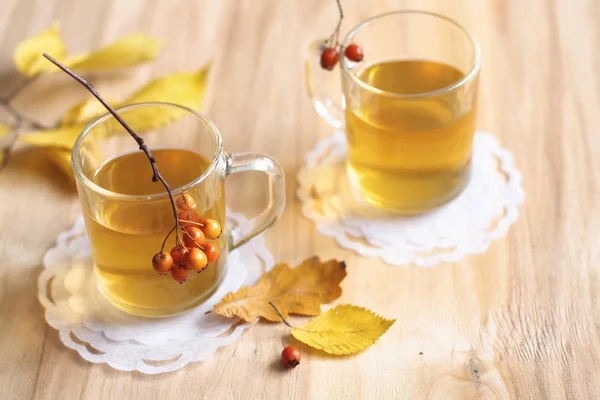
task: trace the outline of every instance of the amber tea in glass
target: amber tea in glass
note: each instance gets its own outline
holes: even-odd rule
[[[98,287],[111,303],[129,313],[148,316],[165,316],[184,311],[201,303],[214,293],[225,276],[228,251],[268,228],[282,212],[284,204],[283,174],[278,164],[267,156],[246,154],[228,155],[223,150],[220,136],[215,126],[203,115],[176,105],[153,103],[126,107],[117,111],[147,143],[157,161],[158,169],[177,195],[184,193],[196,200],[196,212],[204,219],[211,218],[220,222],[223,227],[223,234],[213,242],[221,249],[220,256],[201,273],[191,272],[186,282],[180,284],[167,275],[158,275],[152,267],[152,256],[160,250],[162,242],[174,225],[171,204],[163,186],[152,181],[152,170],[146,156],[112,116],[105,116],[93,123],[82,133],[74,148],[73,163],[87,230],[90,240]],[[231,229],[226,225],[224,179],[230,173],[259,169],[269,175],[272,192],[270,206],[260,215],[244,225]],[[149,113],[179,114],[179,118],[159,129],[145,129],[145,122]],[[172,234],[165,247],[167,252],[176,244]]]
[[[313,91],[315,105],[320,114],[335,127],[343,127],[346,132],[348,152],[347,170],[351,186],[361,199],[394,212],[413,213],[425,211],[447,202],[459,194],[469,181],[471,164],[471,150],[475,127],[477,80],[479,68],[479,46],[468,33],[452,20],[434,13],[411,11],[398,11],[378,16],[360,24],[349,33],[343,44],[357,43],[363,48],[365,55],[364,61],[357,63],[344,59],[340,61],[342,76],[343,106],[340,110],[331,99]]]

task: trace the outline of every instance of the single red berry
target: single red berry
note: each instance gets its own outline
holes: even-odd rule
[[[187,269],[196,271],[201,273],[207,266],[208,262],[206,254],[202,250],[198,248],[192,248],[184,255],[183,260],[184,264]]]
[[[331,48],[326,48],[322,53],[320,59],[320,63],[321,67],[327,70],[332,70],[335,66],[337,63],[339,59],[339,54],[335,49]]]
[[[214,239],[218,238],[221,234],[221,230],[222,230],[220,225],[219,222],[213,219],[206,219],[204,222],[204,227],[203,225],[202,230],[207,238],[210,239]]]
[[[152,264],[155,271],[162,275],[162,274],[166,274],[170,271],[173,266],[173,259],[169,253],[162,251],[164,252],[159,252],[154,255],[152,260]]]
[[[196,202],[193,197],[186,193],[182,195],[177,197],[176,204],[177,207],[181,210],[192,210],[196,208]]]
[[[178,282],[182,283],[186,281],[189,275],[189,271],[186,267],[179,265],[175,265],[171,270],[171,274],[173,279]]]
[[[294,368],[300,364],[301,358],[301,354],[298,349],[293,346],[288,346],[284,348],[281,354],[282,361],[286,366],[290,368]]]
[[[351,44],[346,48],[344,53],[346,58],[350,60],[355,62],[359,62],[363,60],[364,56],[362,49],[362,48],[355,44]]]
[[[191,226],[186,228],[183,234],[183,239],[186,246],[191,247],[195,247],[204,243],[205,239],[205,235],[200,228]]]
[[[202,246],[207,257],[208,263],[216,261],[219,256],[220,252],[220,251],[217,245],[213,243],[204,243]]]
[[[172,248],[170,252],[171,257],[172,257],[174,264],[178,264],[177,265],[182,263],[183,257],[188,251],[188,250],[180,246],[179,249],[176,245],[176,247]]]

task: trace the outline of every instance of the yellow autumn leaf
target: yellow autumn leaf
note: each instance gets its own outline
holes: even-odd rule
[[[95,98],[90,98],[74,106],[65,113],[60,121],[59,126],[63,127],[71,125],[82,124],[87,123],[107,113],[107,109]],[[120,106],[117,101],[105,99],[113,108],[117,108]]]
[[[0,139],[5,136],[10,132],[11,127],[7,125],[4,124],[0,124]]]
[[[45,148],[43,150],[50,161],[54,164],[68,176],[74,179],[74,177],[71,162],[71,151],[60,148]]]
[[[214,308],[214,312],[227,317],[239,317],[248,322],[253,322],[257,317],[262,317],[270,321],[281,321],[281,319],[268,302],[272,302],[286,318],[290,313],[308,315],[318,315],[320,311],[320,305],[337,299],[343,293],[339,283],[346,277],[345,264],[336,260],[321,262],[318,257],[313,257],[306,260],[299,266],[291,269],[287,264],[278,264],[270,271],[263,275],[256,285],[251,287],[245,286],[241,288],[235,293],[228,293]]]
[[[48,29],[36,35],[26,39],[18,45],[14,52],[13,56],[16,67],[23,75],[30,77],[44,71],[54,70],[54,67],[42,56],[42,52],[46,52],[53,55],[56,59],[61,60],[65,58],[66,54],[66,48],[60,36],[60,28],[57,22]]]
[[[199,71],[191,73],[178,73],[159,78],[151,82],[120,104],[122,106],[137,104],[147,102],[163,102],[176,104],[196,110],[200,108],[203,101],[209,70],[208,66]],[[135,132],[140,132],[165,126],[184,115],[186,111],[175,108],[164,108],[159,112],[152,108],[142,107],[133,110],[129,110],[122,116]]]
[[[82,54],[68,57],[64,60],[64,64],[68,67],[75,70],[84,70],[88,71],[114,69],[128,67],[140,64],[151,60],[155,58],[163,45],[163,41],[144,34],[131,34],[118,39],[114,42],[91,53],[87,54]],[[45,50],[49,54],[54,55],[51,51]]]
[[[87,124],[80,124],[78,125],[62,126],[58,128],[25,134],[19,136],[19,140],[25,143],[38,146],[43,146],[58,147],[66,149],[71,149],[75,141]]]
[[[120,106],[135,104],[143,102],[164,102],[177,104],[194,109],[199,109],[203,101],[209,68],[205,67],[199,71],[191,73],[178,73],[158,78],[148,84],[121,103],[109,102],[111,105]],[[33,132],[19,136],[21,141],[32,145],[61,147],[67,149],[71,149],[77,137],[90,121],[104,114],[108,111],[93,97],[70,109],[63,118],[59,127],[54,129]],[[125,121],[137,132],[141,132],[162,127],[182,116],[184,112],[178,109],[163,109],[158,114],[155,109],[143,108],[128,111],[124,116]]]
[[[374,343],[394,324],[395,320],[386,319],[364,308],[351,305],[339,305],[305,324],[291,329],[292,335],[300,341],[314,348],[322,350],[330,354],[339,355],[353,354],[362,351]]]

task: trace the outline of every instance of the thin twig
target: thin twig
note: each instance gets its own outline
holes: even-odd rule
[[[4,108],[6,110],[12,115],[15,120],[15,122],[14,126],[16,127],[20,127],[23,121],[23,118],[21,114],[8,102],[4,100],[0,100],[0,106]]]
[[[329,47],[334,48],[338,47],[339,43],[339,37],[342,21],[344,17],[343,11],[340,0],[336,0],[339,12],[339,19],[336,27],[329,39]]]
[[[14,126],[20,126],[23,121],[35,129],[44,130],[52,129],[52,127],[47,126],[36,120],[21,113],[17,111],[14,107],[9,101],[0,98],[0,106],[6,110],[14,117],[15,121]]]
[[[272,302],[269,302],[269,305],[271,305],[275,311],[282,320],[282,322],[286,325],[291,328],[295,328],[291,325],[290,325],[277,308]]]
[[[112,115],[127,131],[137,143],[139,147],[139,149],[145,153],[151,165],[153,172],[152,181],[155,182],[160,181],[167,191],[170,201],[175,221],[176,236],[178,237],[180,228],[180,225],[175,202],[170,185],[169,185],[161,174],[156,164],[156,160],[142,138],[133,131],[133,130],[121,117],[102,97],[95,89],[92,85],[67,67],[46,53],[42,55],[86,88]]]
[[[169,232],[164,239],[162,243],[161,250],[161,256],[164,249],[164,248],[168,239],[172,233],[175,229],[175,225]]]
[[[40,74],[37,74],[30,78],[26,79],[23,83],[16,87],[16,89],[9,93],[9,95],[2,100],[7,103],[9,103],[10,102],[28,86],[32,83],[38,78]]]

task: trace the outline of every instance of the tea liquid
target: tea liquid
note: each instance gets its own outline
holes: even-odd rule
[[[193,307],[203,301],[215,291],[224,275],[226,256],[225,234],[215,242],[221,250],[220,258],[201,273],[191,272],[187,282],[180,284],[173,280],[170,275],[159,275],[153,270],[151,262],[152,256],[159,251],[163,240],[173,226],[174,221],[168,197],[164,196],[156,200],[133,201],[125,199],[96,202],[94,208],[85,212],[85,220],[90,238],[99,286],[112,303],[124,310],[140,314],[159,316]],[[117,193],[131,195],[149,195],[166,192],[160,182],[151,182],[152,171],[147,158],[141,151],[116,157],[106,162],[97,170],[92,179],[99,186]],[[210,162],[200,155],[190,151],[178,149],[158,149],[153,152],[162,175],[173,188],[181,187],[199,177],[208,167]],[[225,225],[225,201],[223,189],[210,193],[202,192],[202,186],[187,192],[194,197],[199,205],[196,211],[205,218],[213,218]],[[164,249],[168,251],[175,245],[173,234]]]
[[[358,105],[346,108],[346,127],[349,152],[349,175],[354,187],[358,187],[361,195],[369,201],[383,207],[408,212],[418,212],[446,202],[458,194],[468,182],[470,171],[471,149],[475,127],[475,107],[464,110],[466,102],[460,98],[464,90],[422,97],[407,97],[361,94],[359,101],[349,102]],[[460,80],[464,75],[460,70],[447,64],[423,60],[396,60],[378,63],[367,67],[358,77],[371,86],[387,92],[405,94],[421,94],[442,89]]]

